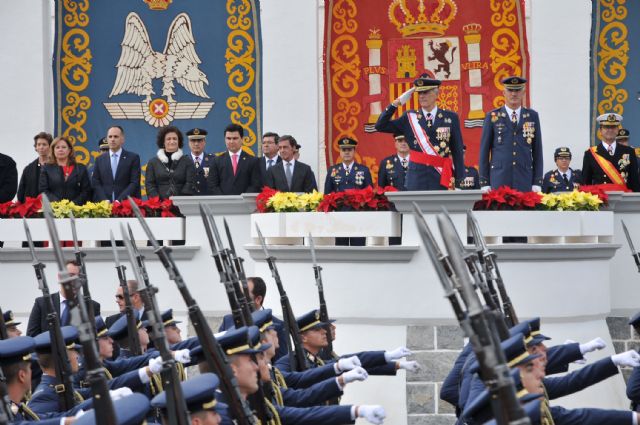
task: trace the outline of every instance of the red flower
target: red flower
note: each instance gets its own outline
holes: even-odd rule
[[[581,185],[579,190],[583,192],[587,192],[597,196],[603,201],[603,205],[608,205],[608,196],[606,192],[609,189],[610,185],[606,184],[599,185]],[[613,190],[619,190],[617,187]]]
[[[482,199],[474,204],[474,210],[527,210],[534,209],[541,203],[542,195],[534,192],[521,192],[507,186],[503,186],[499,188],[483,194]]]
[[[269,207],[267,205],[268,200],[275,194],[279,192],[278,191],[267,186],[264,186],[261,193],[257,195],[256,202],[257,211],[261,213],[268,212],[273,212],[273,210]]]

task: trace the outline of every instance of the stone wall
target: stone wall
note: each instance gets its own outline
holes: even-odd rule
[[[608,327],[611,338],[613,342],[615,352],[618,353],[633,349],[637,351],[640,349],[640,335],[635,331],[633,327],[628,324],[629,320],[628,316],[620,314],[617,314],[606,318],[606,322]],[[626,383],[630,374],[631,374],[632,368],[624,367],[626,368],[621,368],[622,373]]]
[[[442,383],[452,367],[454,362],[463,346],[463,334],[458,325],[435,325],[409,326],[407,330],[407,346],[415,353],[413,359],[419,361],[423,367],[421,372],[413,374],[407,374],[407,409],[409,425],[447,425],[455,423],[455,410],[452,405],[439,399],[439,394]]]

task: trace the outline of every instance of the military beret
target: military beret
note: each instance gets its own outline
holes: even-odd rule
[[[555,150],[554,154],[554,158],[556,159],[560,157],[566,157],[571,158],[572,156],[570,149],[567,147],[560,147]]]
[[[236,329],[231,329],[219,337],[217,339],[224,352],[228,355],[241,354],[253,354],[262,352],[269,348],[272,344],[260,344],[260,331],[256,326],[246,327],[247,326]]]
[[[628,139],[630,136],[630,132],[628,129],[624,128],[620,128],[616,137],[617,140],[624,139]]]
[[[527,79],[522,77],[516,76],[505,77],[501,82],[505,88],[511,90],[520,90],[524,88],[527,81]]]
[[[8,311],[3,312],[3,317],[5,325],[6,326],[16,326],[20,324],[22,322],[16,322],[14,318],[14,316],[11,310],[6,310]]]
[[[220,382],[218,376],[212,373],[203,373],[180,383],[187,408],[190,413],[196,413],[204,410],[219,411],[222,409],[226,409],[227,405],[223,403],[219,403],[216,399],[216,391]],[[163,391],[151,400],[151,406],[155,408],[166,409],[167,405],[167,399],[166,392]]]
[[[207,135],[208,134],[206,130],[198,128],[194,128],[194,129],[189,130],[186,134],[189,140],[193,140],[204,139]]]
[[[176,325],[177,323],[181,323],[181,321],[178,321],[174,319],[173,315],[173,311],[172,309],[168,309],[161,314],[162,321],[164,326]]]
[[[348,137],[344,137],[338,141],[338,144],[339,148],[354,148],[356,147],[358,143],[357,141],[353,139]]]
[[[103,137],[98,140],[98,145],[99,149],[108,149],[109,147],[108,142],[106,137]]]
[[[114,322],[109,329],[107,335],[116,340],[120,340],[128,337],[127,317],[124,314]],[[139,328],[147,325],[149,323],[146,321],[142,322],[138,319],[136,322],[136,326],[139,330]]]
[[[31,355],[35,348],[35,342],[34,338],[26,336],[20,336],[3,340],[0,340],[0,364],[4,365],[8,365],[19,362],[26,361],[30,361]]]
[[[63,340],[67,349],[79,348],[79,346],[75,343],[78,338],[78,330],[73,326],[62,326],[61,331]],[[35,351],[42,353],[47,353],[51,352],[51,348],[52,344],[50,331],[46,331],[34,337],[35,343]]]
[[[150,408],[150,404],[148,398],[141,393],[134,393],[117,400],[113,402],[114,409],[117,425],[139,425],[145,423],[146,415]],[[91,409],[77,419],[74,423],[76,425],[92,425],[96,424],[96,416],[95,409]]]
[[[603,127],[617,127],[622,124],[623,118],[621,115],[614,113],[606,113],[597,117],[597,122]]]
[[[429,74],[424,73],[414,81],[415,92],[425,92],[436,88],[441,85],[441,81],[431,77]]]

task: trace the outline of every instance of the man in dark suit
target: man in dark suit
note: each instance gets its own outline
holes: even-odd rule
[[[284,135],[279,139],[278,146],[280,155],[282,161],[271,167],[267,173],[267,177],[265,185],[282,192],[301,192],[308,193],[317,190],[317,183],[313,172],[310,166],[294,159],[294,146],[297,144],[293,136],[288,135]]]
[[[138,291],[139,288],[137,280],[128,280],[127,284],[132,306],[134,310],[134,313],[139,320],[146,320],[146,311],[141,297]],[[105,322],[108,329],[109,327],[124,314],[126,305],[124,298],[124,294],[122,286],[118,285],[115,297],[119,312],[113,315],[106,317]]]
[[[41,132],[34,137],[34,147],[38,157],[24,168],[19,182],[17,196],[19,202],[24,202],[27,197],[37,197],[40,193],[38,185],[40,177],[40,170],[47,161],[49,154],[50,146],[53,140],[52,134]]]
[[[18,183],[17,168],[15,161],[9,156],[0,153],[0,203],[11,201],[14,197],[16,195]]]
[[[138,155],[132,152],[124,150],[122,147],[125,141],[125,137],[124,130],[119,126],[113,126],[108,129],[107,140],[109,147],[109,151],[101,155],[96,159],[92,176],[92,185],[94,192],[94,201],[101,201],[105,200],[114,201],[121,201],[129,196],[140,198],[140,176],[141,172],[140,159]]]
[[[252,299],[257,309],[259,310],[264,308],[263,304],[266,294],[266,284],[262,278],[258,277],[247,277],[247,285]],[[274,357],[273,362],[288,353],[286,341],[289,337],[286,333],[283,321],[274,316],[273,315],[273,320],[278,336],[279,341],[281,341]],[[223,318],[219,331],[223,331],[234,327],[234,322],[231,314],[227,314]]]
[[[261,182],[266,185],[267,177],[267,171],[273,166],[282,161],[282,158],[278,154],[278,143],[280,138],[278,134],[273,132],[268,132],[263,135],[262,144],[262,148],[263,156],[259,158],[260,160],[259,164],[260,168]]]
[[[47,320],[47,309],[45,297],[38,297],[35,301],[30,314],[27,327],[27,335],[33,337],[50,329]],[[70,313],[66,305],[66,297],[64,297],[62,285],[59,292],[51,294],[54,307],[59,316],[60,322],[62,326],[70,325]],[[78,275],[80,271],[78,264],[73,260],[68,260],[66,263],[67,272],[74,275]],[[100,304],[92,300],[95,315],[100,315]]]
[[[393,186],[400,191],[406,190],[405,179],[410,158],[410,150],[405,137],[401,132],[394,135],[396,152],[395,154],[385,158],[380,162],[378,174],[378,186],[381,187]]]
[[[242,150],[244,131],[242,126],[235,124],[229,124],[224,131],[225,143],[228,151],[216,157],[213,166],[210,170],[207,182],[210,193],[214,195],[238,195],[244,193],[256,193],[260,191],[262,186],[261,182],[258,158],[251,155]]]
[[[614,113],[607,113],[597,117],[602,137],[602,141],[589,149],[584,153],[582,172],[583,184],[587,185],[604,184],[610,184],[618,186],[620,190],[630,190],[634,192],[640,191],[640,179],[638,173],[638,161],[633,148],[616,143],[616,139],[623,117]]]
[[[214,162],[215,156],[204,151],[206,146],[206,137],[208,133],[205,129],[195,128],[190,130],[186,133],[189,143],[190,153],[189,157],[193,163],[194,171],[194,179],[193,181],[194,195],[209,195],[210,193],[207,184],[207,179]]]
[[[431,78],[426,72],[414,81],[414,87],[397,98],[387,107],[379,117],[374,128],[378,131],[389,133],[403,133],[412,152],[406,176],[405,185],[408,191],[421,190],[446,190],[450,188],[455,175],[455,184],[458,188],[464,177],[464,166],[463,143],[459,118],[455,112],[443,109],[437,106],[437,102],[441,81]],[[407,102],[413,95],[414,91],[418,93],[418,102],[421,107],[417,110],[409,110],[397,119],[391,119],[399,106]]]

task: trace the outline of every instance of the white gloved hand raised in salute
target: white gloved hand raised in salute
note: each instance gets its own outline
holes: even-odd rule
[[[617,366],[640,367],[640,354],[634,350],[630,350],[619,354],[613,355],[611,357],[612,362]]]
[[[406,103],[407,103],[413,94],[415,90],[415,87],[413,87],[406,91],[393,101],[392,104],[397,107]]]
[[[384,420],[386,417],[386,413],[383,407],[378,405],[362,405],[356,407],[357,417],[363,418],[372,424],[378,425],[383,424]]]
[[[361,367],[358,367],[346,372],[341,375],[344,384],[347,384],[353,382],[366,380],[369,376],[367,371]]]
[[[344,372],[348,371],[361,366],[361,360],[356,356],[350,356],[352,357],[340,358],[334,365],[334,369],[337,375]]]
[[[412,355],[412,352],[407,347],[401,346],[394,350],[390,351],[386,351],[384,354],[385,360],[388,362],[398,360],[405,357]]]
[[[398,369],[403,369],[414,373],[419,371],[423,368],[422,367],[417,361],[399,360],[398,363]]]
[[[604,349],[606,347],[606,343],[602,338],[598,337],[586,343],[582,344],[581,343],[579,347],[582,355],[598,350]]]

